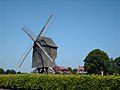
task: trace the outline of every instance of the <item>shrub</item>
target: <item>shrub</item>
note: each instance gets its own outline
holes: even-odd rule
[[[84,76],[78,75],[51,75],[47,74],[49,75],[33,74],[18,74],[14,75],[0,75],[0,88],[6,88],[23,89],[31,89],[48,90],[120,90],[120,76],[103,76],[87,75],[82,75]]]

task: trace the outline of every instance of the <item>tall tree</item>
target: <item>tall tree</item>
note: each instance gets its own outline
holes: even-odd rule
[[[104,72],[105,75],[108,71],[109,63],[110,60],[106,52],[103,51],[99,49],[94,49],[96,50],[93,50],[88,54],[84,60],[85,63],[84,64],[85,70],[87,70],[88,74],[101,74],[101,71]]]

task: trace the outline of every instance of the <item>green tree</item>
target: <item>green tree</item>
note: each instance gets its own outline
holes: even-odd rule
[[[5,74],[6,73],[7,74],[11,74],[11,70],[10,69],[6,70]]]
[[[15,70],[11,69],[10,73],[12,74],[16,74],[16,71]]]
[[[72,70],[71,66],[70,68],[69,66],[68,68],[71,73],[73,73]]]
[[[72,73],[75,74],[77,73],[77,69],[76,68],[72,70]]]
[[[120,74],[120,57],[117,57],[115,60],[115,65],[117,70],[116,71],[117,74]]]
[[[109,74],[111,75],[116,74],[120,74],[120,57],[117,57],[117,58],[113,60],[111,57],[110,63]]]
[[[6,69],[6,74],[16,74],[16,71],[12,69],[10,70],[9,68],[7,71]]]
[[[4,74],[4,69],[2,68],[0,68],[0,74]]]
[[[18,70],[17,74],[21,74],[20,70],[19,72]]]
[[[87,70],[88,74],[101,74],[101,71],[103,71],[105,75],[108,71],[110,58],[109,60],[109,58],[107,54],[108,53],[106,53],[103,51],[99,49],[94,49],[96,50],[93,50],[88,54],[84,60],[85,63],[84,64],[85,70]]]
[[[116,73],[116,69],[115,60],[114,61],[112,57],[110,60],[110,66],[108,70],[109,74],[112,75],[115,73]]]

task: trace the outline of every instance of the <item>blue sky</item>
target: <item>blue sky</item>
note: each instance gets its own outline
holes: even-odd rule
[[[24,25],[26,25],[37,35],[50,15],[51,14],[53,14],[56,19],[55,20],[46,34],[46,36],[48,36],[52,38],[55,42],[59,48],[58,49],[58,56],[56,60],[56,63],[61,66],[76,68],[80,65],[84,65],[83,61],[84,59],[91,50],[98,48],[106,52],[109,56],[110,57],[116,58],[116,57],[120,56],[120,5],[120,1],[118,0],[58,0],[60,1],[52,0],[43,0],[45,1],[39,0],[0,0],[0,67],[6,69],[14,69],[18,71],[29,72],[33,70],[31,67],[31,60],[32,52],[30,53],[26,59],[26,60],[20,69],[17,68],[17,63],[23,54],[30,43],[32,43],[31,39],[21,30]]]

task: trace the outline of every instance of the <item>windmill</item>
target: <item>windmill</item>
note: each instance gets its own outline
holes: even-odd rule
[[[33,71],[40,73],[48,73],[50,71],[49,67],[53,68],[55,72],[63,73],[57,68],[56,62],[55,64],[55,60],[57,56],[57,48],[58,48],[57,46],[51,38],[44,36],[42,36],[43,31],[45,30],[47,26],[51,19],[52,19],[53,15],[51,15],[48,19],[40,32],[36,38],[35,37],[35,36],[30,29],[26,26],[25,26],[21,29],[30,37],[33,42],[33,44],[31,47],[30,45],[28,49],[19,61],[18,63],[20,63],[19,65],[19,69],[23,63],[28,55],[29,53],[32,49],[33,47],[32,60],[32,68],[37,68]]]

